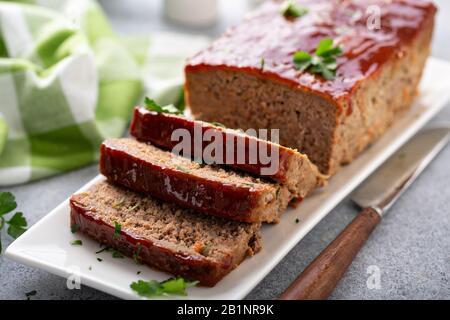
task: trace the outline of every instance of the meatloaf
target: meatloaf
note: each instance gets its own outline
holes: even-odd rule
[[[185,91],[186,101],[195,117],[207,121],[218,121],[232,128],[280,128],[280,144],[296,149],[305,154],[318,166],[322,173],[333,174],[338,170],[339,166],[350,162],[369,144],[382,134],[395,120],[397,116],[409,108],[415,95],[430,48],[436,9],[432,2],[424,0],[370,0],[365,1],[347,0],[293,0],[307,9],[307,14],[296,18],[286,18],[280,11],[281,1],[268,1],[246,18],[242,24],[229,30],[219,39],[190,59],[185,67],[186,79]],[[336,76],[328,80],[309,71],[296,70],[293,58],[294,52],[301,51],[313,53],[321,39],[331,39],[344,50],[337,60]]]
[[[177,276],[183,276],[191,280],[198,280],[202,285],[213,286],[240,263],[247,256],[252,255],[260,249],[259,224],[242,223],[195,213],[172,204],[165,203],[153,198],[141,195],[106,182],[100,182],[87,191],[72,196],[70,200],[71,212],[71,222],[75,229],[116,250],[148,265],[173,274]],[[116,224],[120,225],[120,234],[116,234]]]
[[[131,135],[141,141],[145,141],[169,150],[174,150],[179,142],[173,135],[177,130],[182,129],[189,133],[189,156],[206,160],[214,160],[218,164],[226,164],[236,169],[267,178],[287,186],[290,192],[299,198],[303,198],[324,181],[323,176],[319,174],[317,167],[311,163],[307,157],[293,149],[287,148],[273,142],[255,137],[236,130],[227,129],[215,124],[190,119],[175,115],[154,112],[142,107],[136,107],[130,129]],[[217,144],[221,150],[214,155],[216,159],[209,159],[205,152],[216,140],[222,142]],[[267,157],[263,158],[258,155],[261,149]]]
[[[111,181],[136,191],[147,194],[166,201],[176,203],[182,207],[194,209],[200,212],[245,222],[278,222],[280,215],[284,212],[294,195],[285,187],[277,183],[265,181],[247,174],[225,170],[219,166],[203,165],[184,157],[178,156],[149,144],[126,138],[120,139],[111,139],[104,142],[101,147],[100,172]]]

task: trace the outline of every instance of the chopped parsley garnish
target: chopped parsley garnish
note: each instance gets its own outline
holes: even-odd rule
[[[71,232],[74,233],[75,233],[79,230],[80,226],[76,224],[71,224]]]
[[[7,232],[12,238],[16,239],[17,238],[26,231],[27,223],[26,219],[24,217],[22,212],[17,212],[8,220],[5,219],[5,215],[16,209],[17,205],[15,198],[13,194],[9,192],[0,192],[0,232],[7,223],[8,227]],[[0,242],[0,254],[2,250],[1,239]]]
[[[133,282],[130,286],[131,289],[135,291],[139,295],[148,298],[156,297],[164,295],[177,295],[186,296],[187,294],[186,289],[195,285],[199,282],[197,281],[190,282],[181,277],[178,277],[159,282],[155,280],[146,281],[140,280],[137,282]]]
[[[181,171],[185,173],[189,173],[189,170],[182,166],[178,165],[176,165],[176,168]]]
[[[141,271],[137,271],[136,274],[139,275],[141,274]]]
[[[115,250],[113,250],[112,253],[112,257],[115,258],[124,258],[124,256],[119,251]]]
[[[309,11],[307,8],[297,4],[292,0],[287,0],[282,4],[281,8],[281,12],[285,18],[290,19],[292,19],[300,17],[308,13]]]
[[[142,246],[143,245],[139,244],[138,243],[136,251],[133,254],[133,260],[134,260],[136,264],[140,264],[140,254],[142,250]]]
[[[261,71],[263,71],[265,66],[265,59],[263,58],[261,58],[260,63],[260,67]]]
[[[121,232],[121,225],[119,223],[115,222],[114,221],[115,226],[115,230],[114,232],[113,239],[115,239],[120,236]]]
[[[134,205],[127,209],[127,211],[133,211],[139,208],[140,206],[140,202],[135,203]]]
[[[69,243],[72,245],[77,246],[81,246],[82,244],[82,240],[77,240],[79,239],[75,240]]]
[[[226,130],[226,126],[221,123],[217,122],[211,122],[212,125],[218,127],[225,128]]]
[[[125,197],[123,197],[113,204],[112,207],[116,209],[122,206],[125,200]]]
[[[111,248],[109,247],[105,247],[101,249],[98,251],[94,253],[99,254],[106,251],[109,252],[111,251]]]
[[[201,253],[203,255],[208,255],[209,252],[212,246],[212,245],[213,244],[209,243],[207,244],[202,248]]]
[[[145,104],[147,109],[151,111],[154,111],[160,113],[165,113],[177,115],[183,115],[183,110],[178,108],[174,105],[172,104],[165,106],[161,106],[158,104],[153,100],[147,97],[145,99]]]
[[[276,193],[276,198],[278,198],[280,194],[281,190],[281,187],[278,187]]]
[[[112,253],[112,257],[115,258],[124,258],[124,256],[118,251],[113,248],[109,247],[105,247],[96,252],[96,254],[99,254],[103,252],[108,252]]]
[[[98,258],[96,259],[100,262],[104,261],[102,260],[104,259]]]
[[[323,76],[327,80],[333,79],[336,75],[337,64],[336,57],[342,55],[342,49],[338,46],[333,46],[333,39],[322,39],[319,43],[316,49],[314,54],[312,55],[307,52],[303,51],[297,51],[294,55],[293,59],[296,69],[302,71],[306,71]]]

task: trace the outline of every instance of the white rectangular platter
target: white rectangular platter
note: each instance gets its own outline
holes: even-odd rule
[[[450,99],[450,63],[430,57],[421,85],[420,94],[411,110],[401,119],[380,139],[368,149],[353,163],[345,167],[331,180],[328,186],[307,199],[297,208],[288,210],[279,224],[264,226],[262,232],[263,250],[253,257],[247,259],[213,288],[194,287],[189,289],[188,299],[242,299],[270,272],[291,249],[344,198],[381,164],[431,119]],[[110,253],[95,254],[99,249],[99,244],[79,234],[73,235],[69,227],[69,204],[66,200],[27,231],[7,248],[6,255],[10,258],[24,264],[45,270],[63,277],[75,276],[80,278],[82,285],[86,285],[124,299],[135,299],[139,298],[130,288],[131,283],[140,279],[166,280],[171,275],[140,265],[136,265],[132,259],[113,259]],[[82,239],[84,246],[73,246],[69,243],[75,239]],[[79,190],[84,190],[103,177],[99,176]],[[300,218],[300,223],[295,223],[295,218]],[[97,261],[97,257],[101,257],[103,262]]]

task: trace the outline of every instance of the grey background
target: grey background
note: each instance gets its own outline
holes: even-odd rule
[[[350,268],[332,295],[331,299],[450,299],[450,147],[447,147],[399,201],[375,231]],[[358,211],[347,198],[338,206],[291,251],[283,260],[249,295],[249,299],[271,299],[281,293],[290,283],[351,220]],[[208,29],[191,29],[174,25],[160,16],[161,2],[154,0],[106,0],[101,2],[118,33],[146,33],[157,30],[185,32],[213,36],[220,34],[228,25],[238,23],[249,6],[245,1],[221,1],[222,11],[220,21]],[[68,290],[63,279],[45,272],[19,264],[0,256],[0,299],[24,299],[26,291],[37,290],[36,299],[109,299],[113,297],[85,286],[80,290]],[[37,221],[97,174],[97,166],[91,166],[64,175],[7,189],[15,194],[19,205],[19,210],[23,211],[31,225]],[[433,48],[433,55],[450,61],[450,0],[437,0],[440,9]],[[367,268],[372,265],[379,266],[381,273],[381,289],[367,289]],[[432,122],[450,122],[450,108],[446,107]],[[4,235],[1,239],[5,248],[10,242],[10,238]]]

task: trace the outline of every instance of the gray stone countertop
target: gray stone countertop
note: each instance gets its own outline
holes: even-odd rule
[[[450,147],[446,147],[395,205],[373,234],[333,293],[331,299],[450,299]],[[270,274],[248,295],[248,299],[270,299],[276,297],[338,234],[358,212],[349,199],[345,199],[294,248]],[[172,24],[159,15],[160,1],[132,0],[109,0],[101,2],[117,31],[123,33],[142,33],[154,31],[172,31],[217,36],[228,26],[239,22],[248,6],[244,1],[222,1],[222,16],[216,26],[206,29],[188,29]],[[67,290],[66,280],[54,275],[13,262],[2,255],[0,259],[0,299],[25,299],[25,293],[34,290],[38,291],[34,299],[112,299],[109,295],[85,286],[80,290]],[[16,195],[20,210],[24,212],[30,225],[36,222],[97,174],[97,166],[91,166],[67,174],[25,185],[7,188]],[[433,55],[450,61],[450,48],[448,44],[450,32],[450,2],[446,0],[437,0],[440,10],[433,48]],[[380,271],[380,289],[369,289],[366,284],[369,266],[377,266]],[[450,109],[448,105],[432,122],[450,122]],[[10,242],[9,237],[2,235],[4,249]]]

